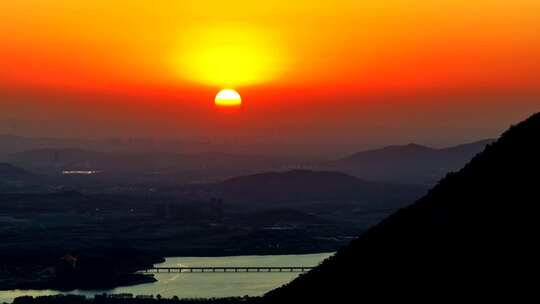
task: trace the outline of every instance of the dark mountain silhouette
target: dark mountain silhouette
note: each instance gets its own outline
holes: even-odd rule
[[[416,144],[411,144],[400,146],[391,146],[379,149],[360,152],[349,156],[323,165],[323,168],[347,173],[362,178],[369,180],[397,182],[398,183],[434,184],[448,172],[458,170],[464,165],[475,155],[483,150],[485,146],[494,141],[491,139],[480,141],[442,149],[437,149]]]
[[[7,163],[0,163],[0,179],[5,181],[6,180],[18,180],[33,177],[33,174],[21,168],[12,165]]]
[[[15,165],[8,163],[4,163],[0,162],[0,193],[20,193],[24,192],[33,193],[46,191],[46,178]]]
[[[339,172],[330,172],[303,170],[292,170],[283,172],[269,172],[233,178],[211,186],[216,195],[222,197],[228,202],[247,202],[253,205],[258,205],[272,203],[284,203],[297,205],[303,202],[324,201],[358,201],[376,205],[391,202],[397,205],[417,198],[426,190],[422,187],[365,181],[355,177]]]
[[[458,172],[449,174],[425,196],[410,206],[400,210],[370,229],[311,272],[266,295],[266,301],[273,303],[311,303],[326,301],[322,303],[373,302],[391,299],[428,301],[437,303],[452,300],[516,300],[536,292],[536,275],[538,228],[538,175],[540,171],[540,114],[536,114],[527,120],[511,128]]]

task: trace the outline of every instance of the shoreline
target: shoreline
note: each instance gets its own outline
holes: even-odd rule
[[[61,293],[64,292],[71,292],[76,290],[87,291],[100,291],[111,290],[117,288],[135,286],[137,285],[158,282],[152,274],[128,274],[131,278],[125,281],[118,281],[113,284],[86,286],[60,286],[55,282],[46,282],[24,283],[5,286],[0,287],[0,291],[10,291],[14,290],[21,291],[29,291],[34,290],[41,291],[50,290]]]
[[[104,291],[122,287],[127,287],[157,282],[158,281],[153,274],[141,274],[136,272],[144,269],[148,264],[132,268],[133,272],[120,274],[115,278],[116,282],[109,282],[112,284],[96,285],[85,285],[59,286],[58,283],[51,280],[40,282],[24,283],[15,283],[12,285],[1,285],[0,291],[4,291],[17,290],[21,291],[28,290],[52,290],[59,293],[66,292],[71,292],[75,290],[88,291]],[[278,255],[283,256],[293,256],[323,254],[332,254],[336,251],[330,251],[324,250],[314,252],[310,250],[304,251],[296,251],[279,254],[275,252],[269,253],[261,253],[247,252],[243,254],[237,253],[226,255],[221,254],[209,255],[168,255],[157,259],[151,266],[165,262],[167,258],[218,258],[237,257],[244,256],[249,257],[272,256]],[[129,277],[126,281],[126,276]]]

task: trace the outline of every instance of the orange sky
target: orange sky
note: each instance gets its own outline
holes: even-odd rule
[[[96,120],[80,117],[86,127],[75,128],[82,133],[99,135],[107,132],[90,126],[98,120],[116,121],[109,126],[117,134],[140,132],[136,124],[142,120],[167,120],[167,131],[162,133],[162,126],[145,127],[149,134],[161,135],[176,127],[179,134],[214,134],[218,128],[202,122],[221,120],[209,104],[218,90],[224,87],[234,87],[242,94],[247,110],[236,117],[229,132],[261,136],[266,128],[261,118],[272,119],[274,128],[290,131],[297,121],[309,122],[314,133],[338,134],[344,126],[351,128],[367,127],[354,121],[368,120],[370,128],[417,108],[420,114],[429,97],[452,94],[455,98],[440,98],[440,109],[463,108],[463,100],[471,100],[468,108],[478,114],[489,103],[504,104],[501,100],[525,100],[508,111],[508,106],[503,106],[508,117],[496,112],[492,116],[502,116],[505,124],[533,108],[540,86],[540,0],[397,0],[379,1],[335,0],[331,1],[277,0],[263,2],[242,0],[219,1],[127,0],[20,0],[0,2],[0,102],[5,110],[0,112],[0,118],[11,121],[33,121],[37,114],[21,108],[30,105],[39,112],[47,108],[51,117],[68,117],[74,113],[95,112]],[[394,106],[375,120],[369,110],[389,100]],[[504,126],[491,121],[478,127],[491,130],[476,136],[492,135]],[[176,125],[172,113],[195,113]],[[114,129],[121,121],[130,122],[132,128]],[[427,142],[436,142],[434,135],[417,137]],[[21,133],[40,133],[32,128],[22,128]],[[447,131],[454,141],[465,136]],[[313,135],[307,130],[299,133],[299,137]],[[397,103],[392,96],[408,96]],[[115,112],[105,119],[107,109]],[[407,134],[401,140],[415,140]],[[339,106],[328,111],[327,104]],[[338,120],[342,125],[327,126]],[[151,114],[145,107],[155,109]],[[3,133],[10,130],[0,126]]]

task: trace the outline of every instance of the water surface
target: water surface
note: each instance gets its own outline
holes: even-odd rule
[[[222,297],[251,295],[255,296],[261,295],[292,280],[297,277],[299,273],[278,272],[266,273],[251,272],[251,273],[162,273],[155,274],[157,282],[125,287],[120,287],[108,290],[98,290],[94,291],[82,290],[76,290],[66,293],[84,295],[91,297],[96,294],[109,293],[131,293],[135,295],[155,295],[159,294],[164,297],[177,296],[181,298]],[[303,266],[308,267],[317,265],[333,253],[320,253],[318,254],[293,255],[243,256],[221,257],[172,257],[166,258],[165,262],[155,265],[160,267],[175,266],[191,267],[202,266]],[[52,295],[62,293],[54,290],[9,290],[0,292],[0,302],[10,302],[16,297],[24,295],[38,296],[43,295]]]

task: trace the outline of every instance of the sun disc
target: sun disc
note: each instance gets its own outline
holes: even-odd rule
[[[239,93],[233,89],[224,89],[217,93],[217,94],[215,98],[215,104],[218,106],[229,106],[227,107],[236,106],[240,106],[242,102],[242,101],[241,97]]]

